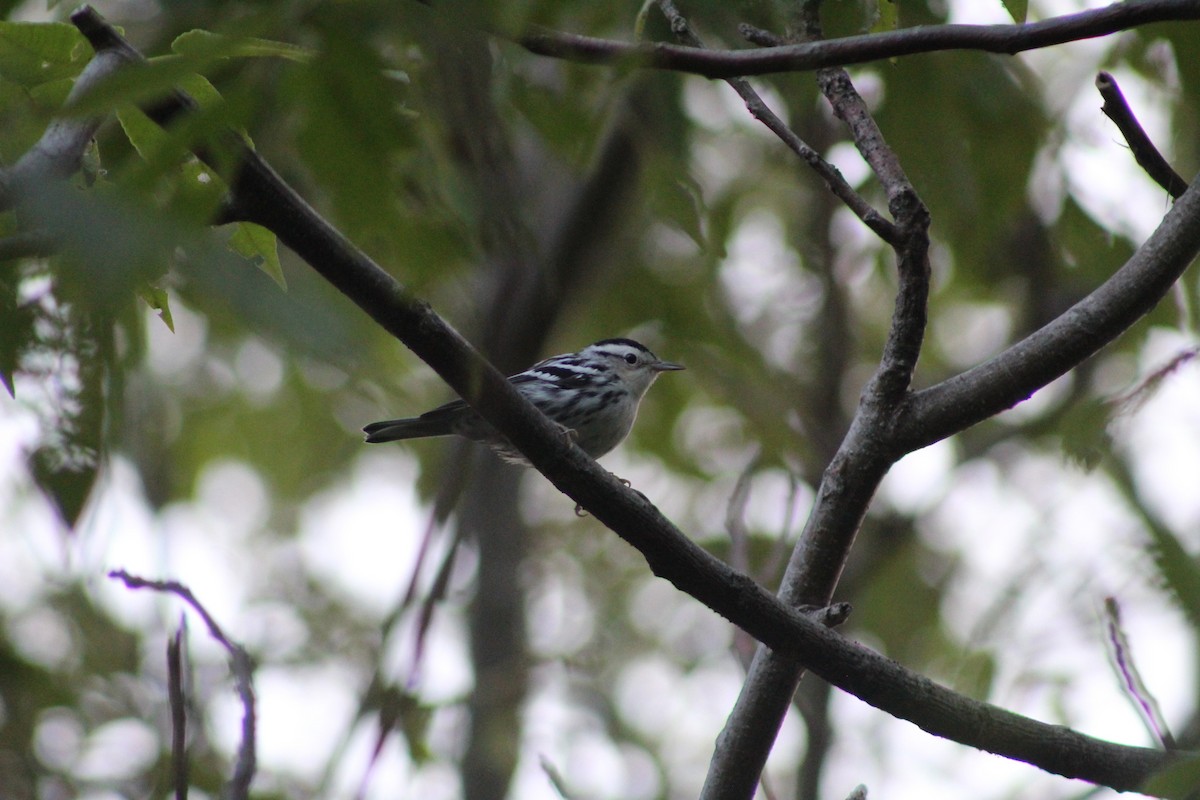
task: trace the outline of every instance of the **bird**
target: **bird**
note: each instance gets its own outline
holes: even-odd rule
[[[683,365],[660,359],[643,344],[628,338],[611,338],[595,342],[579,351],[550,357],[508,378],[510,383],[548,417],[566,431],[580,448],[594,459],[607,454],[623,441],[633,426],[640,403],[646,392],[661,373],[686,369]],[[457,399],[415,417],[374,422],[363,427],[367,443],[456,435],[486,444],[505,461],[529,466],[526,458],[462,399]]]

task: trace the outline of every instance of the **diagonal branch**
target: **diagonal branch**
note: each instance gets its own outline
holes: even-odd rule
[[[1187,188],[1187,182],[1174,170],[1151,140],[1137,119],[1112,75],[1101,71],[1094,82],[1104,102],[1101,111],[1115,123],[1129,145],[1137,163],[1162,187],[1174,198],[1178,198]]]
[[[1200,252],[1200,188],[1194,182],[1168,212],[1156,231],[1111,278],[1056,319],[988,361],[936,385],[912,394],[894,429],[897,444],[907,452],[927,446],[1011,408],[1091,356],[1118,337],[1157,304]]]
[[[1192,0],[1140,0],[1136,2],[1121,2],[1102,8],[1026,24],[988,25],[951,24],[926,26],[755,50],[717,51],[660,43],[634,44],[537,28],[515,40],[531,53],[584,63],[641,67],[688,72],[715,78],[813,70],[945,50],[973,50],[1005,54],[1012,54],[1105,35],[1156,22],[1200,19],[1200,4]]]
[[[19,202],[26,186],[49,179],[65,179],[80,170],[83,156],[104,118],[62,116],[51,123],[37,143],[10,167],[0,170],[0,211],[10,210]],[[68,107],[132,60],[135,56],[119,50],[106,49],[98,51],[75,81],[67,99]],[[41,251],[52,249],[53,243],[43,236],[32,234],[7,240],[7,248],[12,255],[7,257],[26,255],[28,250]]]
[[[894,224],[885,218],[862,197],[845,179],[839,170],[823,158],[770,109],[745,78],[730,77],[725,80],[744,101],[749,112],[775,135],[823,179],[830,191],[850,209],[861,221],[886,242],[895,243],[898,235]],[[660,8],[667,18],[676,37],[690,47],[703,49],[704,45],[671,0],[660,0]]]

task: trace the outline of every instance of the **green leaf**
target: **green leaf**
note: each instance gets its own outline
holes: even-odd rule
[[[174,333],[173,319],[169,305],[169,299],[166,291],[158,286],[148,285],[137,289],[138,295],[152,308],[157,311],[164,324]]]
[[[899,0],[880,0],[876,5],[875,9],[874,22],[869,29],[871,33],[897,30],[899,26]]]
[[[1001,0],[1003,5],[1016,24],[1024,24],[1027,18],[1028,6],[1028,0]]]
[[[153,58],[144,62],[131,64],[102,81],[93,89],[74,101],[65,111],[78,116],[103,115],[111,112],[112,108],[131,103],[136,104],[155,101],[184,86],[217,59],[188,56],[170,55]]]
[[[708,242],[703,229],[706,212],[701,187],[691,176],[683,176],[672,184],[673,194],[663,205],[670,221],[693,240],[700,248],[708,250]]]
[[[1150,796],[1175,800],[1184,800],[1195,797],[1196,787],[1200,785],[1200,756],[1191,756],[1174,762],[1156,773],[1139,788],[1140,792]]]
[[[1060,427],[1062,445],[1065,457],[1076,466],[1085,471],[1090,471],[1096,468],[1107,454],[1111,453],[1111,436],[1107,427],[1112,420],[1113,410],[1111,404],[1095,399],[1089,399],[1072,405],[1063,414]]]
[[[161,149],[168,138],[167,134],[140,109],[133,106],[125,106],[118,109],[116,113],[118,121],[131,144],[137,152],[144,160],[149,161],[153,159]]]
[[[1179,539],[1160,524],[1147,524],[1146,528],[1152,540],[1149,549],[1157,570],[1171,594],[1185,614],[1193,628],[1200,629],[1200,566],[1192,555],[1186,551]]]
[[[330,197],[340,222],[357,238],[371,242],[393,236],[399,221],[396,193],[387,178],[399,153],[412,147],[415,139],[411,121],[399,112],[408,87],[388,76],[389,66],[370,48],[360,46],[341,32],[331,32],[330,40],[317,58],[305,67],[290,72],[289,79],[303,105],[304,117],[297,141],[309,167]]]
[[[84,39],[72,25],[61,23],[27,23],[0,21],[0,75],[28,88],[77,74],[86,54],[91,55]]]
[[[187,147],[188,141],[196,137],[197,131],[190,128],[166,132],[137,107],[125,106],[117,111],[118,120],[131,143],[147,165],[145,178],[155,180],[164,175],[179,176],[173,185],[173,198],[182,206],[190,209],[202,219],[208,219],[227,192],[227,186],[218,174],[194,156]],[[193,118],[198,128],[206,124],[205,120]]]
[[[180,35],[173,42],[171,48],[176,54],[209,57],[236,57],[240,58],[261,57],[277,57],[299,62],[306,62],[312,59],[315,54],[313,50],[289,43],[252,37],[231,37],[197,29]]]
[[[50,501],[54,509],[69,529],[74,527],[86,504],[98,473],[95,453],[87,453],[80,457],[67,457],[57,448],[41,447],[31,455],[29,465],[30,473],[38,487]]]
[[[202,108],[210,108],[223,103],[224,99],[214,85],[204,76],[198,73],[189,73],[180,77],[178,85],[180,89],[187,93]]]
[[[237,224],[229,241],[230,248],[250,260],[283,290],[287,291],[287,285],[278,254],[277,240],[275,234],[263,227],[252,223],[243,222]]]

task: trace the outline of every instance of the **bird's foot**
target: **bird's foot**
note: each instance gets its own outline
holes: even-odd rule
[[[577,503],[574,510],[577,517],[583,518],[589,515],[587,511],[581,505]],[[626,487],[631,487],[631,483],[629,480],[622,478],[611,473],[608,473]]]
[[[560,434],[562,436],[572,443],[578,443],[579,436],[577,430],[564,425],[560,423],[553,423],[557,426]]]

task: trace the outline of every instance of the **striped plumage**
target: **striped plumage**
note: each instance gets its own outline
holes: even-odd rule
[[[661,372],[684,369],[682,365],[658,359],[647,347],[631,339],[615,338],[597,342],[576,353],[557,355],[508,378],[513,385],[548,417],[573,433],[576,444],[596,459],[612,450],[627,436],[634,422],[641,398]],[[462,400],[456,400],[413,418],[382,421],[365,425],[366,441],[370,443],[448,435],[457,435],[486,443],[505,460],[523,464],[527,462],[507,441]]]

